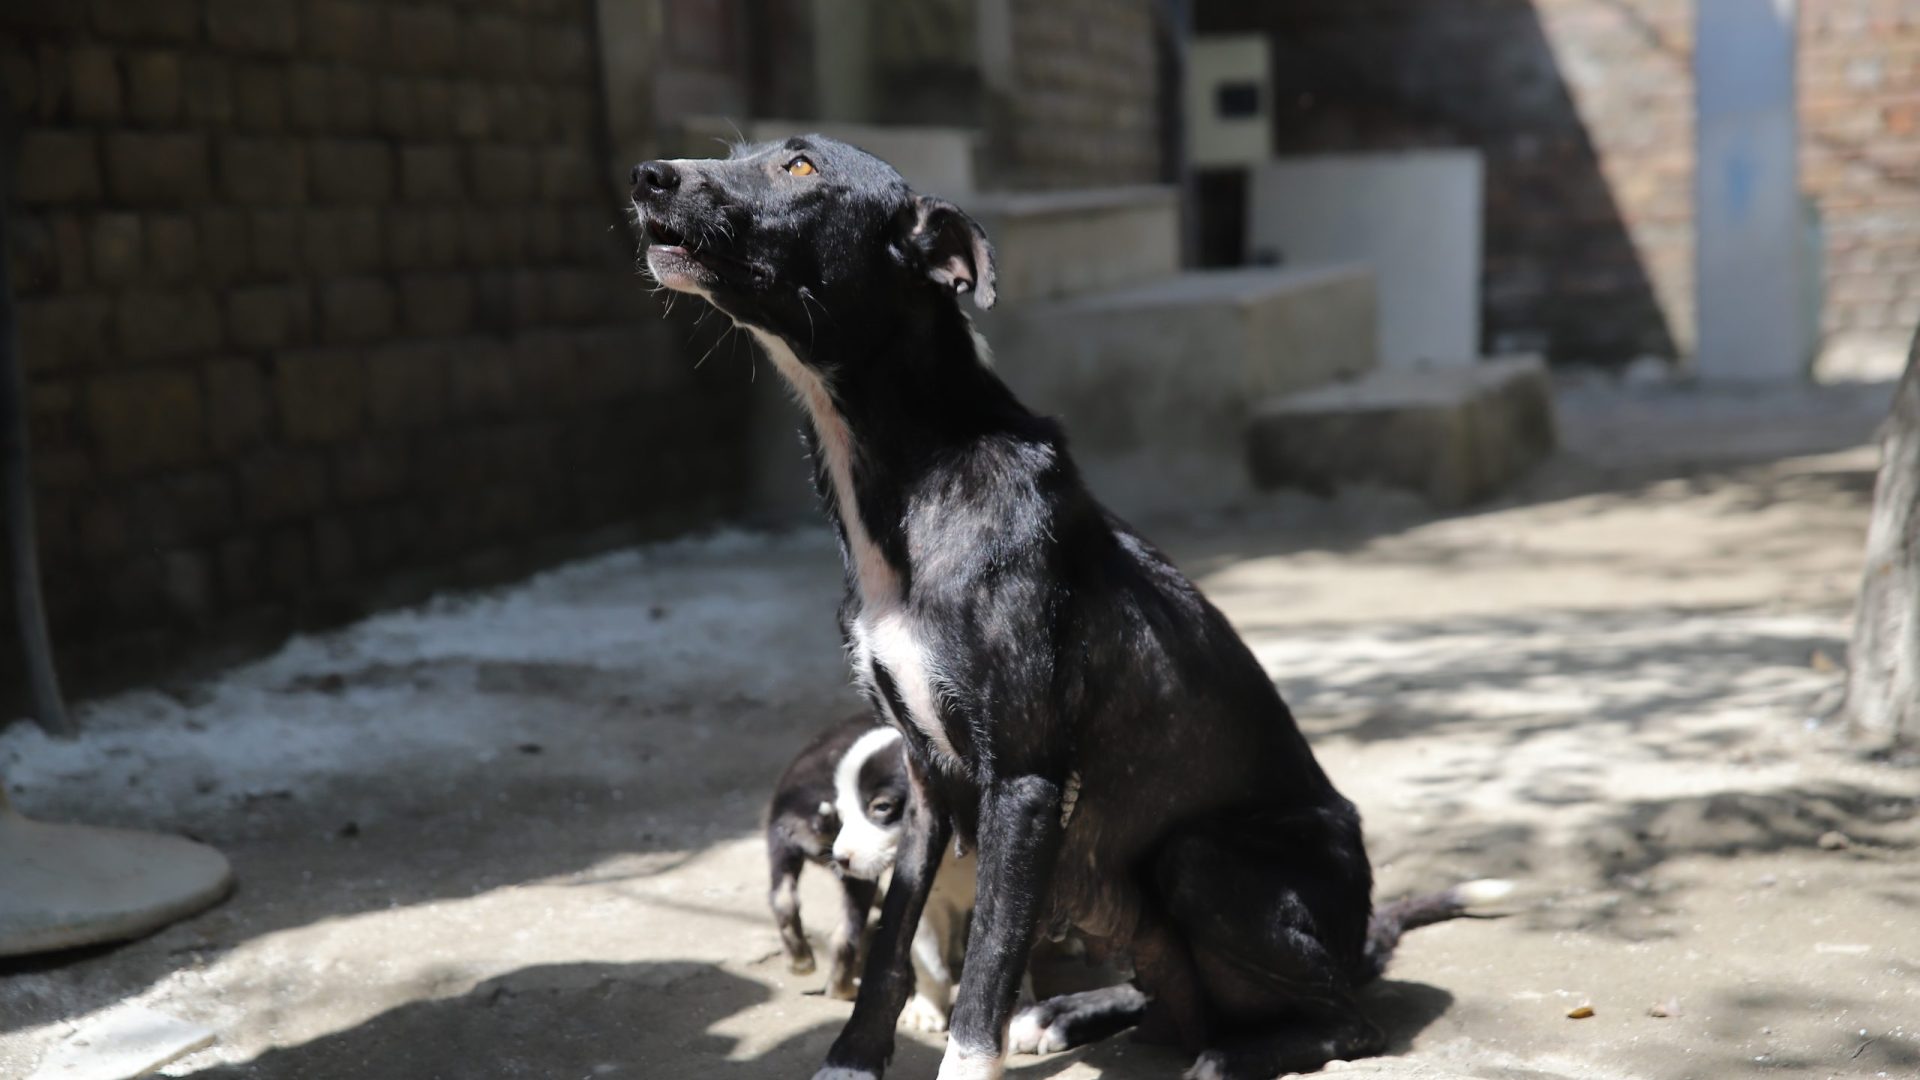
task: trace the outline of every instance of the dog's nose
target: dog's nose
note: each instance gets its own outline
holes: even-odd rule
[[[852,860],[851,855],[835,853],[832,857],[836,865],[843,871],[850,870]]]
[[[670,192],[678,187],[680,179],[677,169],[668,162],[655,160],[638,164],[632,170],[633,195],[638,198]]]

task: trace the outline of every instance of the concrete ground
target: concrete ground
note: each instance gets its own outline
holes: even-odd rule
[[[1920,1075],[1920,823],[1915,764],[1851,754],[1821,722],[1836,693],[1875,459],[1865,441],[1887,398],[1885,386],[1749,396],[1585,387],[1562,394],[1568,451],[1502,504],[1440,520],[1388,498],[1280,499],[1243,515],[1152,528],[1241,628],[1292,702],[1332,776],[1365,812],[1382,896],[1488,874],[1523,882],[1521,910],[1509,919],[1450,923],[1411,935],[1369,1006],[1392,1035],[1391,1056],[1349,1067],[1355,1077],[1516,1079]],[[39,817],[172,828],[215,842],[233,859],[241,889],[217,909],[133,945],[0,968],[0,1076],[26,1076],[48,1048],[115,1003],[134,1002],[218,1029],[216,1044],[167,1068],[168,1075],[280,1078],[808,1077],[848,1009],[784,970],[765,905],[758,818],[771,778],[810,731],[852,707],[831,622],[838,568],[823,535],[730,536],[605,556],[504,589],[377,617],[211,680],[127,694],[82,708],[83,739],[58,744],[19,724],[0,735],[0,770],[19,809]],[[1120,1040],[1075,1053],[1017,1060],[1012,1077],[1117,1080],[1178,1075],[1177,1057]],[[931,1077],[940,1040],[904,1035],[892,1076]],[[816,929],[827,924],[827,883],[814,873],[802,896]]]

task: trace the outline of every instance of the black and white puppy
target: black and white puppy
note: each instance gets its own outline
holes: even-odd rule
[[[913,989],[909,944],[951,836],[978,852],[978,898],[940,1076],[945,1080],[1001,1077],[1021,978],[1036,938],[1076,931],[1097,951],[1131,958],[1133,984],[1034,1006],[1056,1046],[1139,1021],[1142,1036],[1179,1043],[1197,1056],[1188,1077],[1257,1080],[1379,1051],[1384,1038],[1357,1009],[1355,990],[1379,974],[1403,928],[1461,913],[1477,893],[1454,890],[1375,910],[1358,813],[1326,777],[1265,672],[1223,617],[1167,559],[1094,500],[1079,478],[1058,425],[1027,410],[995,375],[957,297],[994,302],[993,254],[983,230],[951,202],[914,193],[886,163],[840,142],[809,136],[739,149],[727,160],[648,161],[632,171],[648,269],[664,287],[701,295],[756,337],[806,409],[818,488],[840,539],[848,587],[839,618],[857,682],[906,739],[912,798],[853,1012],[815,1080],[870,1080],[882,1074],[894,1049],[894,1023]]]
[[[801,920],[796,884],[807,861],[834,870],[842,892],[842,916],[831,937],[827,995],[850,1000],[855,996],[857,959],[863,947],[868,914],[879,882],[892,868],[910,797],[909,772],[899,731],[876,725],[870,714],[859,714],[825,730],[806,745],[781,775],[767,813],[766,841],[771,874],[769,902],[794,974],[813,973],[815,960]],[[947,1030],[954,978],[975,893],[972,856],[947,854],[911,945],[916,989],[900,1019],[903,1025],[927,1031]]]

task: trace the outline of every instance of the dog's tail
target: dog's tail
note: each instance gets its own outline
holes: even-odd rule
[[[1383,972],[1404,932],[1435,923],[1462,917],[1493,917],[1504,913],[1499,907],[1515,890],[1514,882],[1500,879],[1478,879],[1435,892],[1411,896],[1377,907],[1371,915],[1364,951],[1361,982],[1371,981]]]

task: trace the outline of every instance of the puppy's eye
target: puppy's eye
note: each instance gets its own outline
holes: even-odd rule
[[[785,169],[791,175],[799,177],[809,176],[815,174],[817,170],[811,161],[803,155],[793,159],[786,164]]]
[[[868,809],[871,815],[883,817],[891,813],[894,809],[894,803],[888,800],[880,799],[870,804]]]

